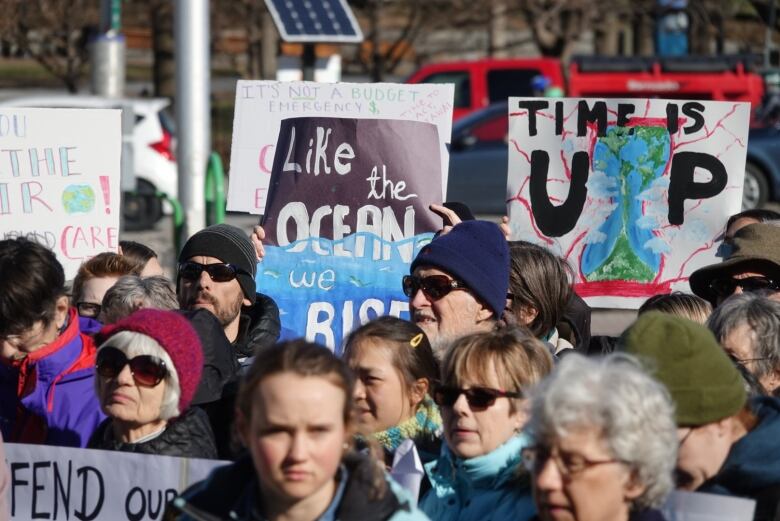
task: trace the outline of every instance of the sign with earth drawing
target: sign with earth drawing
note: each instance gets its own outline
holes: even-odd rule
[[[118,241],[120,192],[121,111],[104,109],[70,109],[2,108],[0,112],[0,240],[22,236],[38,241],[53,250],[64,267],[66,278],[73,278],[81,262],[103,251],[117,251]]]
[[[648,99],[567,99],[509,98],[509,148],[507,202],[513,238],[531,241],[548,247],[566,259],[573,269],[575,290],[594,307],[637,308],[647,297],[676,290],[689,291],[688,275],[699,267],[716,262],[717,239],[730,215],[740,211],[750,112],[749,103]]]
[[[282,120],[271,180],[266,214],[263,221],[267,242],[265,258],[258,267],[257,282],[259,290],[273,297],[279,306],[283,328],[326,345],[338,352],[344,336],[362,323],[381,315],[408,316],[408,300],[403,294],[400,282],[420,248],[429,242],[441,221],[427,207],[441,198],[441,162],[438,130],[435,124],[403,120],[312,117],[298,117]]]

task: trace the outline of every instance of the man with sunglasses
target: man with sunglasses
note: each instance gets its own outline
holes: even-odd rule
[[[180,254],[177,279],[177,293],[181,309],[207,309],[218,318],[227,338],[234,348],[236,358],[241,362],[254,355],[255,349],[275,343],[280,333],[279,309],[271,297],[256,292],[255,278],[257,265],[254,247],[245,233],[237,227],[225,224],[217,224],[206,228],[193,235],[185,244]],[[211,346],[204,346],[204,352]]]
[[[780,227],[772,223],[757,223],[748,225],[736,231],[732,240],[732,248],[723,262],[703,267],[693,272],[690,277],[689,282],[693,293],[709,301],[716,306],[734,293],[761,291],[771,295],[780,293]]]
[[[655,311],[644,313],[624,334],[619,343],[621,349],[639,358],[650,374],[665,386],[674,403],[679,445],[676,465],[677,487],[686,490],[756,499],[755,521],[776,520],[780,507],[780,451],[777,446],[780,435],[780,400],[765,395],[748,400],[742,376],[707,327],[683,318]]]
[[[468,334],[492,330],[496,327],[505,307],[509,280],[509,250],[505,237],[498,225],[487,221],[471,220],[459,223],[449,231],[437,237],[421,249],[411,265],[411,274],[404,277],[402,281],[403,290],[409,301],[411,320],[425,332],[438,359],[443,359],[452,341]]]
[[[95,346],[92,339],[81,330],[76,309],[70,306],[65,290],[64,270],[52,251],[35,242],[20,238],[0,241],[0,353],[0,431],[7,442],[85,447],[91,434],[105,416],[100,409],[94,386]]]

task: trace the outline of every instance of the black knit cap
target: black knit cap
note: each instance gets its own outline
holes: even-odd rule
[[[216,258],[223,262],[232,264],[243,270],[245,273],[239,272],[237,279],[246,298],[254,304],[256,292],[255,278],[257,265],[255,249],[248,237],[242,230],[234,226],[226,224],[217,224],[208,227],[192,235],[185,244],[178,257],[178,263],[185,262],[195,256],[208,256]]]

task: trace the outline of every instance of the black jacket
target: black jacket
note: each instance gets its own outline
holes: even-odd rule
[[[257,292],[255,303],[251,306],[243,308],[240,319],[238,336],[233,343],[234,350],[236,357],[241,359],[254,356],[257,349],[272,345],[276,342],[279,337],[281,326],[278,306],[272,298]]]
[[[138,443],[127,443],[116,441],[113,436],[111,425],[112,419],[108,418],[101,423],[91,437],[88,443],[88,448],[180,457],[214,459],[217,455],[213,434],[206,414],[198,408],[190,408],[178,417],[170,420],[162,434],[155,438],[146,442]]]
[[[188,319],[195,330],[201,342],[204,360],[203,373],[191,405],[202,405],[217,401],[222,397],[223,389],[227,383],[235,379],[238,371],[238,363],[232,347],[225,334],[220,322],[212,313],[205,309],[196,309],[178,312]]]
[[[260,520],[261,504],[257,493],[259,489],[255,472],[251,459],[247,456],[233,464],[215,469],[207,479],[193,485],[181,495],[190,506],[217,519]],[[337,510],[337,518],[341,521],[383,521],[391,519],[395,513],[403,510],[412,512],[413,508],[407,500],[396,495],[390,487],[388,481],[379,480],[384,486],[381,493],[377,487],[377,464],[367,456],[354,453],[346,456],[343,460],[349,475],[345,489]],[[195,518],[187,516],[177,517],[170,505],[164,519],[190,520]]]

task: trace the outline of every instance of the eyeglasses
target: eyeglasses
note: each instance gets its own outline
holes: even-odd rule
[[[79,316],[83,317],[92,318],[96,318],[100,314],[101,308],[101,304],[89,302],[78,302],[76,305]]]
[[[129,366],[134,380],[137,384],[148,387],[155,387],[167,376],[168,372],[165,362],[157,357],[149,355],[141,355],[128,359],[122,351],[112,346],[105,346],[99,350],[97,355],[96,370],[101,377],[108,378],[116,378],[127,364]]]
[[[748,358],[742,359],[738,358],[731,353],[727,353],[732,362],[736,364],[743,365],[747,365],[748,363],[768,360],[770,358],[766,357]]]
[[[694,427],[690,427],[687,429],[689,429],[683,437],[679,440],[678,444],[678,448],[682,448],[682,447],[693,432],[694,432],[695,428]]]
[[[404,294],[408,297],[413,297],[420,289],[429,298],[435,301],[441,299],[454,290],[464,290],[468,289],[462,282],[449,278],[444,275],[433,275],[422,277],[408,275],[403,277],[402,284]]]
[[[618,463],[627,464],[627,462],[619,459],[591,460],[579,454],[573,453],[565,453],[542,446],[532,446],[522,449],[521,454],[523,464],[528,471],[534,473],[540,472],[547,462],[551,459],[563,479],[570,479],[583,472],[589,468],[600,465]]]
[[[479,409],[485,409],[493,405],[498,397],[521,398],[524,396],[522,392],[513,392],[481,387],[472,387],[468,389],[440,386],[435,389],[434,394],[434,401],[441,407],[452,407],[461,395],[465,395],[468,405],[472,410]]]
[[[762,276],[753,276],[741,279],[729,278],[716,279],[709,283],[710,289],[719,297],[727,297],[733,294],[738,286],[745,292],[751,292],[763,290],[767,290],[776,291],[780,290],[780,284],[772,279]]]
[[[235,265],[227,263],[204,264],[189,261],[180,263],[178,273],[181,278],[192,281],[197,280],[201,277],[202,272],[206,271],[214,282],[228,282],[234,279],[240,274],[252,275],[251,274]]]

